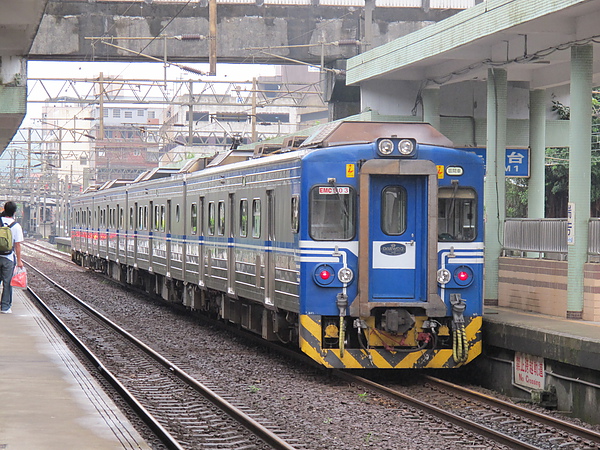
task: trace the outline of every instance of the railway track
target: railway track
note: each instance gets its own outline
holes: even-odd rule
[[[43,276],[56,292],[49,296],[46,289],[43,296],[53,298],[45,302],[34,291],[29,290],[46,314],[68,335],[106,378],[144,422],[158,437],[165,448],[174,449],[237,449],[297,449],[274,431],[263,425],[200,382],[190,377],[187,373],[62,287],[33,266],[28,266]]]
[[[52,248],[41,244],[37,241],[31,240],[26,240],[22,242],[23,246],[35,251],[60,260],[64,262],[72,264],[76,266],[76,264],[72,262],[70,254],[64,253]]]
[[[381,397],[389,400],[377,400],[378,404],[383,404],[394,413],[394,418],[400,417],[403,422],[412,421],[425,427],[453,443],[453,448],[473,448],[546,449],[572,449],[583,450],[600,448],[600,434],[595,432],[549,416],[431,377],[421,376],[423,382],[417,385],[405,386],[383,385],[362,377],[357,377],[350,373],[328,371],[351,385],[358,386],[366,392],[376,392],[370,398]],[[310,364],[303,355],[275,346],[276,351],[301,360],[302,364]],[[256,337],[256,342],[263,347],[269,344]],[[244,340],[253,340],[252,336],[244,334]]]
[[[500,444],[512,449],[567,449],[588,450],[600,448],[600,433],[576,425],[549,415],[540,413],[434,377],[424,375],[425,381],[420,387],[390,387],[365,378],[338,371],[336,375],[350,382],[404,403],[440,419],[441,423],[454,425],[442,429],[446,434],[460,436],[465,430],[483,437],[490,443]]]

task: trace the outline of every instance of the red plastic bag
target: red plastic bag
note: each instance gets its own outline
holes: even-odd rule
[[[20,267],[16,266],[14,270],[13,275],[11,282],[11,286],[26,289],[27,287],[27,272],[25,267]]]

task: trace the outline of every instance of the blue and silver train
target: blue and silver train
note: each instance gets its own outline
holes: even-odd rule
[[[153,170],[128,183],[113,182],[72,201],[72,259],[160,297],[235,324],[267,339],[295,345],[310,357],[328,368],[456,368],[480,355],[483,294],[483,160],[472,152],[451,148],[451,142],[428,124],[341,121],[325,124],[309,137],[292,137],[276,148],[264,144],[248,154],[232,149],[201,169]]]

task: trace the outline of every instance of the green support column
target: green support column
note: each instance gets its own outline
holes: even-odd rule
[[[487,92],[487,143],[486,158],[485,203],[485,300],[487,304],[497,304],[498,298],[498,263],[503,240],[503,230],[505,215],[505,169],[507,86],[507,74],[505,69],[488,69]]]
[[[439,100],[439,87],[432,88],[428,88],[424,89],[422,93],[423,111],[423,122],[426,122],[432,125],[436,130],[440,130]]]
[[[569,222],[573,224],[569,231],[568,238],[568,263],[567,318],[576,319],[581,319],[583,315],[584,275],[584,265],[587,261],[588,237],[588,226],[590,215],[591,159],[591,102],[593,58],[593,45],[571,47],[570,129],[569,176],[569,213],[571,218]]]
[[[528,218],[545,218],[545,144],[546,122],[546,90],[532,90],[530,93],[530,114],[529,125],[530,161],[530,175],[528,187]]]

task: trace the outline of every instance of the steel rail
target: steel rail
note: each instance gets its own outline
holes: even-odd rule
[[[49,307],[31,288],[27,288],[28,292],[32,295],[38,305],[45,313],[68,337],[84,354],[87,359],[96,367],[98,371],[119,394],[123,399],[136,413],[140,418],[156,435],[160,440],[168,449],[179,450],[185,450],[178,442],[129,391],[101,362],[95,355]],[[28,265],[40,274],[42,273],[29,264]]]
[[[538,450],[539,447],[532,445],[515,438],[449,412],[430,404],[384,386],[362,377],[335,370],[334,373],[340,378],[350,382],[362,385],[385,395],[394,397],[412,406],[472,432],[494,441],[500,444],[505,445],[514,450]]]
[[[193,378],[177,366],[132,335],[121,327],[104,316],[99,312],[36,268],[30,264],[28,264],[31,268],[37,272],[55,287],[69,296],[93,316],[97,318],[134,344],[152,358],[154,359],[187,384],[228,415],[262,440],[276,450],[295,450],[295,448],[274,433],[221,397],[206,386]]]
[[[445,387],[459,392],[463,395],[476,400],[482,400],[493,404],[499,407],[507,409],[527,418],[569,433],[576,433],[582,437],[600,445],[600,433],[594,431],[560,419],[545,415],[529,409],[486,395],[441,379],[426,375],[425,378],[433,382],[441,385]]]

